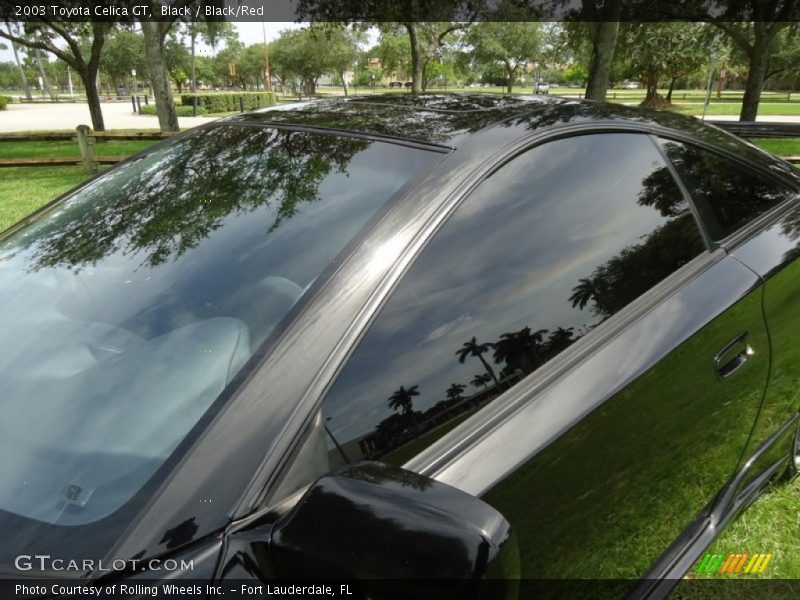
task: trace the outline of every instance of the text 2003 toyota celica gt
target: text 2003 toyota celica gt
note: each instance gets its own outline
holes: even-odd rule
[[[340,579],[360,593],[388,597],[481,595],[499,589],[475,581],[607,578],[624,581],[636,596],[664,593],[695,564],[718,533],[771,483],[798,470],[800,236],[799,175],[789,164],[689,117],[550,98],[408,95],[333,100],[244,114],[199,127],[152,147],[50,204],[0,237],[0,528],[0,561],[7,579],[58,577],[92,586],[169,578],[222,585]]]

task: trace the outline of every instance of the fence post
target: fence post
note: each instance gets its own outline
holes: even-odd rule
[[[240,112],[244,112],[243,98],[240,94],[239,99]]]
[[[141,114],[141,97],[137,95],[136,98],[136,102],[139,114],[140,112]]]
[[[77,136],[81,157],[81,161],[84,168],[87,172],[92,172],[96,171],[96,165],[94,162],[94,140],[89,137],[90,129],[88,125],[80,125],[76,127],[77,132]]]
[[[150,95],[146,94],[144,96],[145,101],[145,105],[149,105],[149,96]]]
[[[132,108],[134,113],[138,113],[137,112],[135,97],[134,95],[131,95]]]
[[[193,116],[197,117],[197,96],[193,96],[192,99],[193,112]]]

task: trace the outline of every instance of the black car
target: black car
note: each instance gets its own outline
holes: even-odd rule
[[[800,467],[798,440],[800,217],[798,172],[770,154],[691,117],[588,102],[488,95],[375,95],[317,102],[235,116],[187,131],[131,158],[44,208],[0,236],[0,399],[0,561],[6,578],[58,576],[125,585],[153,579],[206,580],[223,587],[327,578],[359,583],[358,591],[398,579],[377,596],[477,597],[474,579],[611,579],[638,596],[664,592],[687,572],[721,530],[770,484]]]

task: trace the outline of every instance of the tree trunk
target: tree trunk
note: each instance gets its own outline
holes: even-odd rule
[[[10,41],[11,46],[20,75],[22,83],[23,89],[25,93],[27,100],[32,100],[32,97],[29,85],[23,68],[21,62],[20,62],[16,45],[13,41]],[[13,34],[12,33],[9,22],[6,25],[9,35]]]
[[[40,50],[38,48],[34,50],[35,56],[43,87],[48,96],[51,100],[55,100],[53,92],[52,87],[45,71]]]
[[[148,21],[140,21],[145,43],[146,58],[159,122],[160,131],[179,131],[178,121],[164,55],[164,42],[165,34],[161,30],[160,23]]]
[[[501,389],[500,383],[496,376],[494,371],[491,367],[483,357],[483,356],[479,354],[478,357],[487,372],[493,380],[495,382],[498,393]]]
[[[586,98],[605,102],[619,29],[619,21],[603,21],[593,24],[592,49],[586,93]]]
[[[748,72],[740,117],[740,121],[755,121],[757,116],[760,98],[765,78],[768,58],[769,40],[757,33],[755,42],[748,52],[749,63],[748,66]]]
[[[344,71],[340,71],[340,76],[342,80],[343,89],[345,97],[346,96],[348,96],[348,90],[346,81],[345,77],[345,73]]]
[[[667,94],[666,99],[665,98],[666,103],[671,104],[672,100],[672,97],[674,86],[676,82],[676,77],[672,77],[670,83]]]
[[[84,85],[92,123],[92,128],[96,131],[105,131],[104,123],[101,106],[101,102],[99,90],[96,83],[97,77],[97,72],[92,70],[88,66],[77,70]]]
[[[506,68],[507,74],[507,93],[512,95],[513,88],[514,74],[514,70],[513,70],[507,66]]]
[[[657,83],[658,82],[648,78],[646,85],[647,89],[645,99],[641,102],[640,106],[644,108],[649,108],[653,109],[657,108],[658,102]]]
[[[421,61],[419,49],[419,44],[416,32],[415,24],[407,21],[404,25],[408,31],[411,51],[412,81],[412,93],[419,93],[423,91],[424,66]]]
[[[195,29],[195,25],[193,22],[191,25],[191,92],[196,94],[196,62],[195,41],[196,33]]]

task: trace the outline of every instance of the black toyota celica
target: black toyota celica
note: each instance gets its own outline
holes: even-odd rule
[[[800,266],[800,174],[774,156],[690,117],[554,98],[397,94],[330,100],[243,114],[198,127],[153,146],[53,202],[0,236],[0,562],[6,578],[49,577],[100,584],[165,578],[225,584],[333,579],[359,583],[362,592],[383,579],[400,582],[376,595],[464,595],[476,579],[616,579],[641,596],[665,591],[694,566],[720,531],[770,484],[799,470]]]

